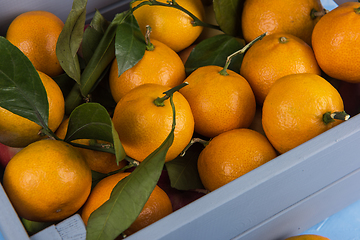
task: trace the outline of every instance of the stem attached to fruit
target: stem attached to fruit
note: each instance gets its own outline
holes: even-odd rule
[[[359,8],[355,8],[354,10],[356,14],[360,14],[360,6]]]
[[[146,27],[145,39],[146,45],[146,50],[151,51],[153,51],[155,48],[155,46],[151,43],[150,39],[150,35],[152,30],[150,26],[148,24]]]
[[[195,143],[201,143],[204,147],[209,144],[210,141],[208,141],[198,138],[192,138],[190,142],[184,149],[180,154],[180,157],[183,157],[186,153],[187,150]]]
[[[189,84],[186,82],[185,82],[163,93],[166,95],[163,97],[159,97],[154,100],[154,104],[157,106],[164,106],[164,101],[168,99],[172,94],[173,96],[173,93],[179,90],[185,86]]]
[[[160,6],[171,7],[182,11],[188,15],[193,19],[192,24],[194,26],[199,26],[211,28],[222,31],[221,30],[220,27],[216,25],[206,23],[202,21],[189,11],[184,8],[181,6],[174,0],[167,1],[167,3],[163,3],[155,0],[150,0],[142,2],[133,8],[132,7],[132,11],[134,11],[140,7],[144,5],[155,6]]]
[[[318,17],[321,17],[327,13],[328,13],[328,10],[324,9],[320,10],[322,11],[317,11],[317,10],[313,8],[310,13],[311,20],[312,19],[314,19]]]
[[[327,124],[335,121],[335,119],[340,120],[347,121],[350,117],[351,116],[344,111],[341,112],[326,112],[323,116],[323,120],[325,124]]]
[[[228,56],[224,67],[219,73],[224,76],[228,75],[227,70],[231,62],[231,59],[235,56],[239,54],[244,54],[256,41],[260,40],[264,37],[265,37],[267,33],[266,32],[264,33],[253,40],[246,45],[241,49]]]

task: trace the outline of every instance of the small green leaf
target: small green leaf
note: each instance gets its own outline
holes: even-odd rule
[[[197,160],[201,150],[205,147],[201,144],[194,144],[187,150],[185,155],[181,158],[180,156],[173,160],[166,163],[165,164],[171,183],[171,187],[181,190],[204,189],[203,185],[200,179],[197,167]]]
[[[87,240],[98,239],[111,240],[115,238],[124,231],[135,221],[156,185],[161,175],[164,165],[166,155],[168,150],[172,144],[174,139],[174,133],[176,122],[175,106],[171,94],[170,101],[173,111],[173,126],[168,136],[162,144],[153,152],[127,177],[122,180],[116,185],[111,194],[110,199],[91,214],[87,226]]]
[[[3,37],[0,36],[0,51],[1,55],[0,60],[0,106],[14,113],[30,120],[38,124],[44,128],[47,128],[48,124],[49,107],[47,97],[46,91],[39,76],[39,75],[30,61],[20,50]]]
[[[82,49],[83,57],[86,63],[88,63],[93,55],[96,49],[105,33],[108,26],[109,26],[110,22],[105,19],[98,10],[96,10],[93,19],[92,19],[90,24],[85,30],[82,43]]]
[[[48,227],[53,224],[55,224],[58,222],[37,222],[28,220],[24,218],[21,218],[21,221],[25,228],[27,232],[31,235],[32,235]]]
[[[77,83],[73,81],[73,79],[69,77],[66,73],[65,73],[58,75],[52,78],[59,86],[62,92],[64,97],[66,97],[69,93],[74,85],[74,84],[78,84]]]
[[[244,0],[213,0],[213,4],[215,15],[217,22],[222,30],[228,35],[241,37],[242,36],[241,25],[241,18]]]
[[[115,36],[118,25],[122,23],[128,14],[128,12],[123,12],[116,15],[108,27],[104,35],[100,41],[99,44],[89,62],[83,72],[81,76],[80,83],[80,89],[82,96],[87,96],[91,91],[99,78],[103,72],[107,67],[113,60],[115,56]]]
[[[58,39],[56,49],[56,53],[59,60],[61,66],[68,75],[78,83],[80,83],[80,79],[81,71],[77,53],[81,44],[83,35],[86,15],[86,10],[87,0],[78,0],[73,2],[72,9],[69,14],[66,21],[63,29]]]
[[[116,131],[115,130],[110,116],[105,108],[101,104],[95,103],[85,103],[74,109],[69,118],[68,129],[64,141],[71,143],[74,139],[91,139],[102,140],[113,144],[114,153],[116,157],[117,162],[119,162],[125,158],[125,152],[122,146]],[[102,150],[105,151],[106,149]]]
[[[187,75],[191,74],[195,70],[200,67],[210,65],[214,65],[224,67],[228,56],[241,49],[244,47],[245,43],[242,39],[240,39],[224,34],[220,34],[204,40],[197,44],[190,54],[185,64],[185,67]],[[232,70],[239,73],[243,55],[236,55],[232,60],[230,65],[228,69]]]
[[[125,21],[120,24],[117,29],[115,40],[115,53],[118,65],[118,74],[119,76],[128,69],[134,66],[137,62],[141,60],[145,52],[146,46],[145,39],[133,14],[130,14],[125,20]]]

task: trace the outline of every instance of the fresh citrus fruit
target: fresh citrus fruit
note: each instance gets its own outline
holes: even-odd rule
[[[84,158],[91,169],[91,170],[102,173],[106,174],[120,169],[128,165],[126,160],[119,161],[119,166],[116,162],[116,157],[114,154],[105,152],[99,151],[78,147],[78,151],[84,156]],[[58,128],[55,133],[60,139],[64,139],[66,135],[67,129],[68,128],[69,118],[65,118]],[[88,146],[92,143],[99,144],[110,144],[101,140],[81,139],[77,139],[72,142]]]
[[[254,43],[245,54],[242,63],[240,70],[240,74],[249,82],[254,92],[258,104],[262,104],[272,85],[277,79],[286,75],[298,73],[312,73],[320,75],[321,71],[318,65],[311,47],[299,38],[287,33],[275,33],[266,36],[261,40]]]
[[[330,240],[330,239],[319,235],[311,234],[306,234],[302,235],[294,236],[284,239],[287,240]]]
[[[360,33],[356,25],[360,24],[360,2],[346,2],[324,15],[314,28],[312,38],[312,46],[317,60],[320,67],[325,73],[331,77],[341,80],[354,83],[360,82],[360,71],[359,73],[360,63],[358,57],[360,53]]]
[[[7,30],[6,37],[10,42],[21,50],[30,60],[36,69],[43,72],[51,77],[56,76],[63,72],[62,68],[56,55],[56,46],[58,38],[63,28],[64,24],[56,15],[46,11],[31,11],[20,14],[13,20]]]
[[[152,28],[152,38],[157,40],[165,44],[177,52],[182,50],[189,46],[198,38],[204,28],[200,26],[192,26],[193,19],[186,13],[180,10],[164,6],[150,6],[146,5],[140,7],[134,11],[134,15],[140,27],[141,31],[145,34],[147,24]],[[204,7],[201,0],[177,0],[176,3],[190,12],[202,21],[204,20]],[[144,1],[133,2],[132,7],[134,7]],[[159,0],[159,2],[166,3],[166,0]]]
[[[157,106],[153,101],[159,97],[163,97],[165,92],[170,88],[157,84],[144,84],[135,88],[126,94],[117,104],[113,116],[113,120],[114,126],[119,136],[121,142],[127,155],[136,160],[141,162],[149,155],[159,147],[167,137],[172,129],[173,117],[173,112],[169,99],[164,101],[164,106]],[[184,96],[178,92],[173,93],[173,101],[175,106],[176,116],[176,123],[173,143],[168,152],[165,161],[169,161],[177,157],[190,142],[194,131],[194,120],[190,106]]]
[[[91,171],[81,154],[69,144],[62,141],[56,140],[44,139],[33,143],[24,148],[11,159],[4,172],[3,185],[6,192],[17,213],[22,217],[29,220],[42,222],[62,220],[77,212],[85,202],[90,193],[92,181]]]
[[[7,146],[14,147],[22,148],[35,141],[39,140],[43,138],[39,133],[42,128],[41,126],[27,119],[13,113],[5,109],[0,107],[0,142]],[[38,71],[38,73],[41,79],[46,91],[49,104],[49,116],[48,125],[51,130],[55,131],[61,123],[63,119],[65,110],[64,109],[64,98],[61,90],[55,81],[51,78],[42,72]]]
[[[226,71],[228,75],[221,74],[222,67],[209,65],[197,69],[188,76],[185,80],[189,84],[179,90],[188,101],[193,112],[195,124],[195,132],[207,137],[214,137],[223,132],[236,128],[249,127],[254,117],[256,109],[256,104],[254,94],[248,82],[243,77],[229,69]]]
[[[207,190],[212,191],[234,180],[276,157],[277,155],[274,149],[265,136],[253,130],[245,128],[240,129],[236,129],[225,132],[211,139],[209,143],[201,152],[198,159],[198,169],[201,181]]]
[[[263,128],[268,139],[279,153],[284,153],[305,142],[342,122],[341,120],[335,120],[330,117],[330,121],[327,119],[331,113],[340,112],[344,112],[344,107],[342,99],[337,90],[327,81],[323,78],[315,74],[307,73],[299,73],[285,76],[277,80],[273,85],[264,101],[262,118]]]
[[[273,1],[261,0],[245,0],[242,15],[242,29],[244,38],[246,42],[250,42],[257,37],[266,32],[269,34],[283,32],[292,34],[304,40],[307,44],[311,45],[311,35],[315,25],[320,18],[313,16],[313,12],[322,12],[323,8],[320,0],[303,0],[299,1],[285,0],[277,0]]]
[[[112,64],[109,77],[110,90],[115,101],[117,102],[129,91],[139,85],[146,83],[155,83],[170,87],[171,88],[181,84],[185,77],[185,67],[177,53],[166,45],[156,40],[151,40],[151,42],[154,46],[154,50],[146,50],[142,59],[133,67],[118,76],[118,68],[117,61],[115,58]]]
[[[153,191],[150,196],[136,220],[132,224],[124,233],[127,235],[130,235],[170,214],[173,212],[171,202],[168,196],[161,188],[156,185]],[[83,206],[81,216],[85,224],[87,225],[90,214],[100,207],[104,203],[108,200],[113,189],[116,185],[119,182],[130,174],[129,172],[124,172],[111,175],[103,179],[95,186],[86,202]]]

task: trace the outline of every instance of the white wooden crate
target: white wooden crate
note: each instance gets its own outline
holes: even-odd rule
[[[169,239],[173,240],[194,239],[227,239],[250,240],[260,239],[273,240],[280,240],[291,235],[298,234],[354,202],[360,199],[360,160],[360,115],[356,115],[349,120],[269,162],[236,180],[188,205],[159,221],[127,238],[131,240],[142,239]],[[55,0],[51,1],[32,0],[31,3],[20,0],[0,1],[1,19],[12,19],[21,12],[38,9],[42,9],[51,11],[58,15],[64,22],[71,8],[72,0],[63,0],[60,7],[55,4]],[[6,240],[30,239],[7,198],[0,184],[0,232]],[[105,0],[101,1],[88,0],[89,20],[92,13],[96,6],[110,21],[115,13],[127,7],[128,1]],[[0,32],[3,35],[10,21],[1,21]],[[334,1],[340,3],[344,1]]]

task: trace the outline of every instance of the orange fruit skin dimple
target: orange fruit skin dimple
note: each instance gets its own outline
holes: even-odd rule
[[[360,7],[360,2],[346,2],[324,15],[316,25],[313,31],[312,40],[312,44],[316,58],[321,69],[328,75],[333,78],[353,83],[357,83],[360,82],[360,63],[359,59],[360,51],[360,33],[358,27],[360,23],[360,12],[355,10]]]
[[[30,11],[19,15],[12,22],[7,30],[6,37],[10,42],[21,50],[29,59],[37,70],[43,72],[53,78],[63,72],[63,70],[58,60],[56,53],[56,46],[58,38],[65,24],[55,15],[46,11]]]
[[[250,42],[257,37],[266,32],[270,34],[282,32],[292,34],[304,40],[307,44],[311,45],[311,35],[314,27],[320,17],[312,19],[310,14],[312,10],[321,11],[323,10],[320,0],[303,0],[299,1],[287,0],[275,0],[271,1],[263,0],[245,0],[242,15],[242,26],[244,38],[246,42]]]
[[[157,84],[144,84],[135,88],[126,94],[117,104],[114,112],[113,119],[114,126],[119,136],[121,142],[127,155],[136,160],[141,162],[149,155],[159,147],[167,137],[172,129],[173,117],[173,113],[169,98],[164,101],[165,106],[156,106],[154,100],[159,97],[163,97],[165,92],[171,88]],[[173,95],[173,101],[175,106],[176,116],[176,124],[174,134],[174,140],[166,155],[166,162],[174,159],[181,153],[191,140],[194,130],[194,118],[189,104],[183,95],[176,91]]]
[[[341,120],[336,120],[326,125],[323,120],[323,115],[328,112],[339,112],[344,111],[344,107],[342,99],[337,90],[325,79],[315,74],[307,73],[296,74],[288,75],[279,79],[274,83],[267,96],[263,105],[262,122],[264,131],[267,137],[274,147],[280,153],[284,153],[307,141],[342,122]]]
[[[248,82],[240,75],[228,69],[227,72],[229,75],[222,75],[218,72],[222,71],[222,67],[216,66],[206,66],[197,69],[184,80],[189,84],[178,91],[188,100],[193,113],[195,124],[195,132],[207,137],[214,137],[219,134],[235,128],[249,127],[252,122],[255,115],[256,107],[255,96]]]
[[[181,84],[185,77],[185,67],[179,55],[166,45],[156,40],[151,40],[151,41],[155,48],[153,51],[146,50],[142,59],[134,66],[118,76],[118,69],[117,60],[114,58],[111,68],[109,78],[110,89],[115,102],[117,102],[128,92],[132,89],[140,85],[147,83],[155,83],[170,87],[171,88]]]
[[[173,212],[171,202],[168,196],[160,187],[156,185],[154,189],[146,203],[141,212],[137,218],[128,229],[123,232],[127,235],[130,235],[151,224],[157,221]],[[94,188],[89,197],[87,201],[83,206],[81,216],[85,224],[87,225],[90,214],[97,209],[110,198],[110,195],[113,189],[119,181],[131,174],[127,172],[125,173],[118,173],[107,177],[101,180]]]
[[[147,24],[152,28],[151,38],[159,41],[165,44],[171,48],[176,52],[179,52],[192,44],[199,36],[203,30],[203,26],[193,26],[192,23],[193,19],[188,15],[180,10],[169,7],[161,6],[142,6],[134,11],[134,15],[140,27],[141,31],[145,34]],[[204,20],[205,10],[201,0],[178,0],[175,2],[193,14],[202,21]],[[133,7],[141,3],[142,1],[134,2],[132,6]],[[159,0],[159,2],[166,3],[166,0]]]
[[[22,217],[29,220],[42,222],[62,220],[77,212],[85,202],[90,193],[92,181],[91,171],[80,153],[69,144],[62,141],[45,139],[33,143],[29,145],[16,154],[9,162],[4,172],[3,185],[6,192],[17,213]]]
[[[321,71],[318,65],[313,51],[309,45],[299,38],[287,33],[275,33],[266,36],[261,40],[254,43],[244,56],[240,70],[240,74],[249,82],[254,92],[258,104],[262,105],[265,98],[274,82],[281,77],[291,74],[302,73],[312,73],[320,75]]]
[[[251,129],[241,128],[243,129],[236,129],[225,132],[213,138],[200,154],[198,160],[198,169],[201,181],[206,189],[210,191],[213,191],[260,166],[265,163],[276,157],[277,155],[274,149],[265,136]]]

